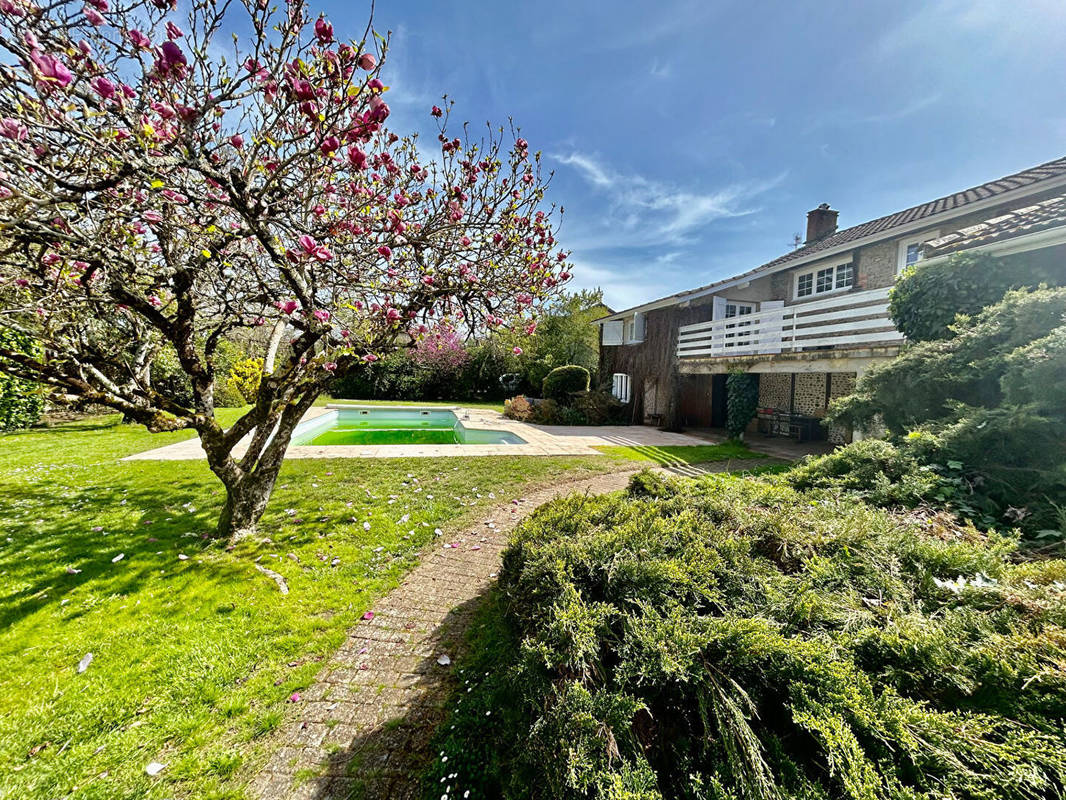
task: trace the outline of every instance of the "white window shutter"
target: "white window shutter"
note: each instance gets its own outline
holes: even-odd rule
[[[727,301],[725,297],[713,296],[712,299],[712,320],[717,320],[724,319],[726,315],[726,305]]]
[[[779,353],[781,349],[782,324],[784,300],[772,300],[760,302],[759,311],[763,318],[759,324],[759,352],[768,354]],[[780,309],[782,313],[766,314],[766,312],[772,312]]]
[[[646,318],[643,312],[635,312],[633,320],[632,337],[634,342],[643,342],[645,337]]]
[[[604,345],[619,345],[623,343],[623,330],[624,324],[622,320],[614,320],[602,323],[602,334],[601,343]]]

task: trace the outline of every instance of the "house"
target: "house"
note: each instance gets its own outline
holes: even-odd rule
[[[897,355],[904,339],[887,314],[889,291],[900,271],[922,259],[941,258],[961,250],[978,250],[1000,255],[1029,252],[1040,258],[1066,259],[1066,158],[1062,158],[839,231],[838,212],[824,203],[807,214],[806,240],[800,247],[749,271],[600,318],[600,375],[610,379],[612,392],[627,405],[633,423],[695,427],[723,427],[726,414],[726,375],[739,369],[759,376],[760,425],[774,433],[844,442],[851,438],[850,430],[825,429],[818,423],[832,399],[850,393],[858,376],[871,366]]]

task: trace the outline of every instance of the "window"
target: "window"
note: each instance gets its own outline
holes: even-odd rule
[[[622,320],[613,320],[602,323],[602,337],[601,341],[603,345],[620,345],[623,341],[623,326],[624,324]]]
[[[731,301],[729,301],[725,304],[724,311],[724,317],[729,318],[753,314],[755,304]],[[730,340],[735,339],[737,334],[733,333],[726,333],[724,336],[725,340],[724,347],[733,347],[736,343]],[[726,329],[731,329],[743,327],[750,327],[751,322],[739,322],[726,325]]]
[[[838,289],[848,288],[853,285],[854,277],[854,267],[852,263],[847,263],[838,267],[836,271],[835,288]]]
[[[614,373],[612,383],[612,393],[620,402],[625,403],[630,402],[630,375],[622,373]]]
[[[923,259],[922,251],[922,247],[925,243],[930,241],[939,237],[939,231],[929,231],[920,235],[901,241],[899,245],[898,271],[910,266]]]
[[[639,343],[644,341],[645,335],[645,315],[641,312],[636,312],[631,319],[626,321],[625,332],[626,330],[626,343]]]
[[[850,289],[854,284],[855,271],[852,261],[796,275],[795,294],[796,298],[806,297]]]

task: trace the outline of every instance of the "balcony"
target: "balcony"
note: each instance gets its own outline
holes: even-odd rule
[[[759,354],[796,353],[814,349],[867,347],[899,344],[904,337],[894,326],[888,315],[888,298],[890,287],[862,292],[852,292],[824,299],[783,307],[763,310],[749,315],[687,325],[679,327],[677,354],[679,358],[705,358],[749,356]]]

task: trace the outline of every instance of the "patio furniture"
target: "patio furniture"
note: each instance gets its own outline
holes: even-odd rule
[[[760,409],[757,414],[759,432],[766,436],[777,436],[797,439],[799,442],[822,441],[827,438],[827,430],[822,426],[820,417],[775,409]]]

